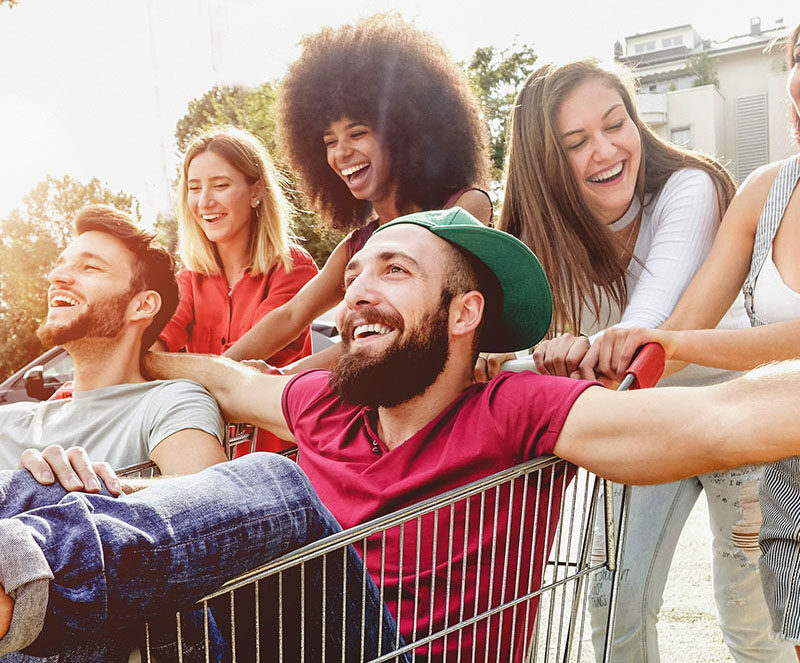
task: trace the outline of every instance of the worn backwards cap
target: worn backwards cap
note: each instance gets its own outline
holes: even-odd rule
[[[438,236],[464,249],[484,264],[498,279],[503,295],[501,320],[490,326],[483,334],[480,351],[506,352],[530,348],[543,338],[550,325],[552,314],[552,299],[549,284],[539,260],[525,244],[510,234],[484,225],[461,207],[454,207],[449,209],[419,212],[400,217],[379,227],[376,232],[401,224],[413,224],[426,228]]]

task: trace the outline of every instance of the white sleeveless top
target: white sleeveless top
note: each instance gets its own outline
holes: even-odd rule
[[[784,281],[775,265],[771,251],[763,265],[756,281],[753,292],[753,301],[754,309],[758,311],[759,318],[767,324],[800,318],[800,293],[790,288]]]

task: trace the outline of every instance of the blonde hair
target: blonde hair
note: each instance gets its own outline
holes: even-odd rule
[[[732,179],[724,167],[709,157],[677,147],[661,139],[640,119],[635,106],[635,79],[631,71],[619,66],[601,64],[597,59],[586,59],[561,65],[546,65],[530,74],[518,95],[511,116],[506,168],[506,187],[499,227],[519,238],[531,248],[541,261],[552,286],[554,311],[550,334],[567,331],[580,331],[582,304],[599,314],[603,295],[623,309],[629,300],[624,273],[633,253],[621,247],[613,232],[595,217],[583,198],[574,177],[558,128],[558,113],[565,96],[587,79],[600,78],[618,93],[641,138],[641,160],[634,194],[643,206],[676,170],[688,167],[701,169],[710,175],[716,186],[721,217],[735,191]]]
[[[179,227],[179,251],[186,267],[207,276],[221,274],[221,268],[215,246],[205,235],[188,205],[187,173],[190,163],[198,154],[209,151],[219,156],[244,175],[249,184],[261,182],[260,204],[251,211],[248,270],[252,276],[267,274],[279,261],[287,272],[291,270],[292,264],[290,255],[291,239],[289,221],[292,209],[281,188],[279,176],[264,147],[256,137],[245,131],[232,127],[224,127],[211,130],[195,138],[185,152],[180,178],[177,211]]]

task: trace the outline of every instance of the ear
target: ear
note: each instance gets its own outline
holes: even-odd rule
[[[161,307],[161,298],[158,292],[151,290],[143,290],[134,296],[129,306],[130,316],[131,321],[135,321],[144,320],[148,322],[153,319]]]
[[[250,205],[252,209],[256,209],[262,203],[263,193],[263,187],[261,179],[250,185]]]
[[[463,336],[475,332],[482,319],[484,308],[484,300],[483,295],[479,292],[474,290],[454,297],[451,303],[450,318],[450,333],[454,336]]]

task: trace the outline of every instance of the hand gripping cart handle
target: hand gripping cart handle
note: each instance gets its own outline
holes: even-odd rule
[[[614,527],[606,527],[606,557],[608,570],[612,573],[612,583],[609,606],[609,612],[603,661],[610,661],[611,647],[613,640],[616,605],[620,575],[617,571],[622,562],[627,520],[628,486],[623,486],[620,510],[619,534],[615,543]],[[665,354],[661,345],[651,342],[640,347],[636,352],[633,359],[616,391],[653,387],[662,376],[665,366]],[[603,479],[606,523],[613,523],[614,511],[612,481]],[[526,370],[536,370],[532,357],[507,361],[501,366],[501,370],[519,372]]]

